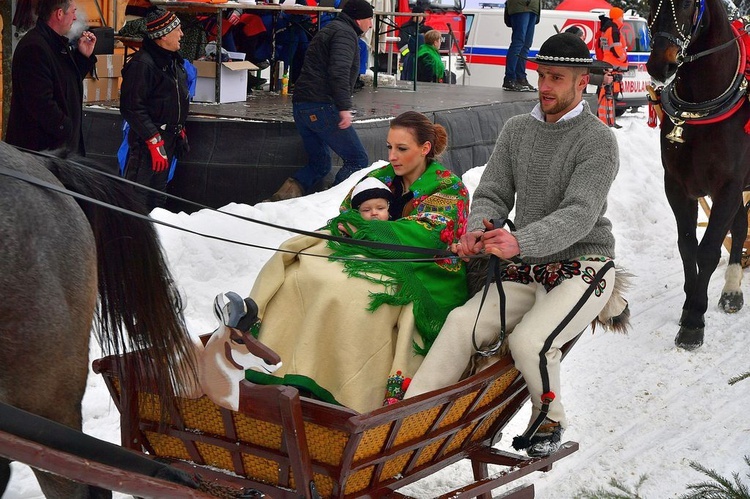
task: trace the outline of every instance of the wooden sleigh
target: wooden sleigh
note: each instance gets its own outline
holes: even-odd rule
[[[471,462],[474,481],[440,496],[446,498],[480,497],[491,499],[491,491],[535,471],[549,471],[554,462],[576,451],[579,444],[566,441],[556,453],[544,458],[530,458],[492,448],[500,439],[502,430],[528,399],[526,385],[508,355],[487,369],[454,385],[363,414],[338,406],[300,396],[296,389],[286,386],[259,386],[242,380],[239,411],[232,411],[216,405],[205,396],[198,399],[179,398],[174,409],[162,415],[160,400],[149,387],[134,386],[132,373],[121,372],[120,365],[127,365],[127,353],[122,359],[108,357],[94,361],[94,371],[103,375],[121,416],[122,445],[178,467],[247,497],[255,490],[274,498],[355,497],[409,497],[395,491],[464,458]],[[534,498],[534,488],[531,484],[508,490],[497,498]],[[489,475],[488,464],[502,466],[499,472]],[[563,347],[564,356],[577,338]]]

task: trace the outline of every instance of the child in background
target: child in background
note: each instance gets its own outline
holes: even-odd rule
[[[354,187],[351,198],[351,204],[353,209],[357,209],[364,220],[380,220],[385,221],[389,220],[389,207],[392,197],[392,193],[386,184],[379,180],[373,177],[367,177]]]

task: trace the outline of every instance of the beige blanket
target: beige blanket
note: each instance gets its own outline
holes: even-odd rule
[[[360,412],[368,412],[383,405],[387,377],[399,370],[408,378],[415,373],[423,358],[414,354],[412,343],[419,340],[412,313],[412,305],[401,307],[383,305],[373,312],[369,312],[370,292],[383,292],[383,286],[364,279],[348,277],[340,263],[321,258],[278,252],[270,259],[261,271],[251,292],[251,297],[257,302],[262,323],[259,340],[280,354],[283,364],[275,376],[300,375],[308,377],[330,392],[339,403]],[[306,236],[297,236],[285,242],[281,249],[325,255],[331,255],[325,241]]]

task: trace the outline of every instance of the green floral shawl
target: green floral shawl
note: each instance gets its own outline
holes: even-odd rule
[[[351,208],[351,191],[343,201],[340,215],[329,221],[327,228],[335,235],[342,235],[337,224],[345,222],[357,228],[353,238],[403,245],[440,249],[445,249],[465,233],[469,206],[468,192],[460,179],[434,160],[410,188],[415,197],[404,207],[404,217],[393,221],[363,220],[358,211]],[[414,344],[416,354],[425,355],[433,343],[449,312],[466,301],[468,297],[464,262],[451,258],[432,262],[378,262],[342,261],[348,276],[362,278],[385,285],[388,291],[384,293],[373,293],[369,310],[376,310],[381,304],[404,305],[413,302],[415,322],[424,346]],[[386,259],[420,257],[412,253],[375,249],[329,241],[328,245],[334,256],[361,256]],[[393,190],[393,183],[399,181],[390,164],[368,174],[382,181]]]

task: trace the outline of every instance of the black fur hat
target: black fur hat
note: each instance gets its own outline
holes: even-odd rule
[[[574,67],[587,67],[593,69],[602,69],[610,66],[609,64],[603,63],[593,59],[586,44],[580,37],[568,32],[564,32],[553,35],[543,43],[535,57],[529,57],[525,59],[540,65]]]

